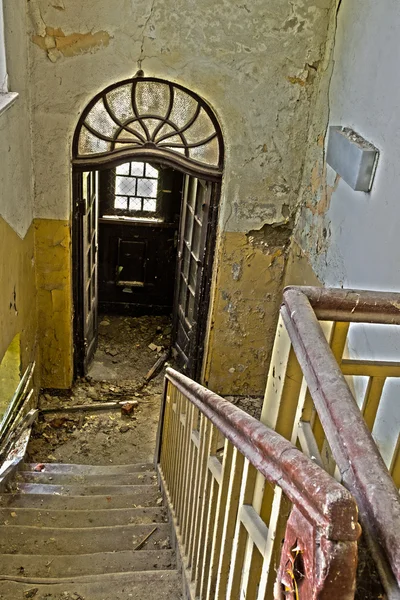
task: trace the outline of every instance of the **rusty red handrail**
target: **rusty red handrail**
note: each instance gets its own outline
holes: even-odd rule
[[[400,293],[390,292],[379,292],[364,290],[356,290],[336,288],[328,288],[305,286],[287,286],[284,291],[284,298],[291,291],[299,292],[308,298],[310,304],[319,320],[327,320],[347,322],[356,322],[382,324],[400,324]]]
[[[357,540],[360,534],[357,515],[357,505],[349,492],[287,440],[277,433],[226,400],[169,367],[165,377],[216,426],[223,434],[269,482],[279,485],[291,502],[296,505],[301,513],[318,527],[329,540],[353,541]]]
[[[400,294],[347,290],[326,289],[290,286],[284,290],[281,313],[334,457],[346,486],[356,498],[360,511],[360,521],[374,550],[378,541],[387,558],[398,584],[400,584],[400,496],[381,457],[337,362],[327,342],[317,319],[378,323],[400,324]]]

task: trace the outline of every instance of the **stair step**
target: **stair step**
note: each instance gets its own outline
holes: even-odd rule
[[[83,581],[76,577],[74,581],[68,580],[58,583],[50,584],[41,582],[37,583],[32,583],[9,581],[0,581],[0,599],[5,600],[17,600],[31,597],[39,599],[43,597],[52,600],[60,598],[84,598],[84,600],[178,600],[182,599],[181,590],[182,586],[181,579],[177,572],[171,571],[152,571],[117,574],[95,575],[90,578],[86,577]]]
[[[75,484],[58,485],[48,484],[16,482],[15,492],[19,492],[23,494],[42,494],[70,496],[101,495],[131,495],[135,489],[147,486],[151,484],[123,485],[105,485],[99,486],[95,485]],[[156,487],[156,483],[153,479],[153,486]]]
[[[165,523],[138,525],[128,525],[108,527],[76,528],[44,528],[20,526],[0,526],[0,553],[11,554],[50,554],[54,555],[67,554],[90,554],[98,552],[110,552],[126,550],[132,550],[156,527],[155,531],[143,545],[143,549],[152,550],[170,549],[170,525]]]
[[[99,474],[57,473],[39,472],[23,471],[18,474],[15,480],[18,482],[47,484],[56,485],[66,485],[85,484],[90,486],[131,485],[149,485],[157,482],[157,477],[154,471],[146,471],[131,473],[109,474]]]
[[[24,525],[28,526],[45,527],[70,528],[95,527],[132,524],[145,524],[158,523],[167,521],[167,515],[165,507],[149,507],[147,508],[113,509],[95,510],[47,510],[44,508],[0,508],[0,525],[20,526]]]
[[[4,575],[13,577],[20,576],[31,578],[60,578],[102,574],[103,573],[119,573],[137,571],[174,569],[176,565],[176,558],[173,550],[142,550],[138,551],[98,552],[93,554],[73,555],[1,555],[0,566],[0,576]]]
[[[74,496],[45,494],[4,494],[0,495],[0,507],[25,508],[31,508],[71,510],[95,510],[121,508],[130,508],[156,506],[161,496],[157,486],[132,486],[131,494],[117,495]]]
[[[131,473],[154,470],[154,465],[150,463],[142,463],[122,465],[106,465],[102,466],[98,465],[70,464],[66,463],[40,463],[44,467],[41,473],[56,473],[94,475],[103,475]],[[24,463],[21,467],[20,471],[34,471],[35,467],[37,467],[38,463]]]

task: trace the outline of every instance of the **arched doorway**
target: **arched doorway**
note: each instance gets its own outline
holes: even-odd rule
[[[139,310],[168,310],[169,304],[173,317],[173,346],[179,367],[196,380],[200,377],[207,321],[224,153],[221,129],[212,110],[202,98],[182,86],[156,78],[135,77],[112,85],[94,97],[81,116],[73,139],[73,226],[75,374],[85,374],[96,349],[97,337],[97,319],[100,289],[100,300]],[[102,253],[101,268],[99,272],[99,239]],[[167,255],[171,268],[168,273],[164,262]]]

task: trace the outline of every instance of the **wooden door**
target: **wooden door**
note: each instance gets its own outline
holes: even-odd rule
[[[194,177],[186,175],[184,185],[178,247],[178,264],[176,280],[174,315],[174,329],[175,335],[174,344],[178,365],[188,376],[195,377],[197,370],[199,355],[198,322],[201,302],[205,301],[204,292],[206,267],[205,262],[212,184]]]
[[[82,248],[81,264],[83,268],[81,292],[83,296],[82,300],[83,316],[83,371],[86,373],[97,347],[98,291],[97,273],[98,235],[98,197],[97,172],[91,171],[82,173],[82,194],[80,216],[81,216]]]

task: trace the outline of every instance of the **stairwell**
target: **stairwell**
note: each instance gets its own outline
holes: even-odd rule
[[[7,491],[0,496],[0,600],[15,600],[30,598],[37,600],[145,600],[162,599],[177,600],[181,598],[182,580],[176,566],[175,552],[171,548],[171,526],[157,486],[156,474],[151,464],[138,464],[114,466],[96,466],[51,463],[42,465],[24,464]]]

